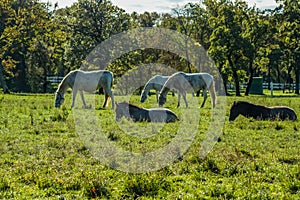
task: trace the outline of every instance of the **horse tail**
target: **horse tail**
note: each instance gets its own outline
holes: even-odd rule
[[[110,74],[109,79],[111,79],[107,81],[110,81],[108,83],[110,84],[109,88],[112,89],[113,87],[113,73],[111,72],[109,72],[109,76]],[[111,98],[108,94],[108,99],[110,99]]]
[[[211,98],[213,107],[213,109],[216,105],[216,101],[217,101],[216,97],[215,84],[212,76],[212,81],[208,88]]]
[[[113,74],[111,72],[110,75],[111,73],[111,77],[110,80],[111,78],[110,83],[110,87],[112,90],[113,84]]]
[[[297,115],[293,109],[291,109],[291,120],[296,121],[297,121]]]

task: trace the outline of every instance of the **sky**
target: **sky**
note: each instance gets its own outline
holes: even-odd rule
[[[190,2],[195,3],[200,1],[198,0],[111,0],[112,3],[117,6],[124,9],[126,12],[131,13],[134,11],[139,12],[137,13],[142,13],[146,11],[151,12],[155,11],[159,13],[161,13],[170,12],[172,8],[176,8],[176,7],[184,5]],[[271,8],[271,9],[276,7],[276,3],[275,0],[246,0],[249,4],[251,6],[256,5],[257,8],[264,9]],[[40,0],[43,2],[50,2],[54,5],[56,3],[58,3],[59,8],[63,8],[67,6],[71,6],[74,2],[77,2],[77,0]]]

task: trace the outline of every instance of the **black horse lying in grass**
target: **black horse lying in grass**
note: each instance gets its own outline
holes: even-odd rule
[[[116,103],[116,120],[118,121],[123,117],[128,118],[126,119],[131,119],[136,122],[138,121],[143,122],[141,121],[152,122],[166,122],[166,123],[178,121],[179,119],[176,115],[175,113],[168,109],[164,108],[154,108],[146,109],[135,106],[126,102],[122,102],[120,103]]]
[[[252,104],[248,102],[240,101],[233,103],[230,110],[230,114],[229,121],[232,121],[236,119],[240,114],[248,118],[250,117],[261,120],[293,120],[293,121],[297,120],[297,116],[294,110],[290,108],[285,106],[267,107],[259,105]]]

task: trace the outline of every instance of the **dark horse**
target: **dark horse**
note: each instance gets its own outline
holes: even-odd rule
[[[238,101],[233,103],[230,110],[230,114],[229,121],[232,121],[236,119],[240,114],[248,118],[250,117],[261,120],[277,120],[275,119],[284,120],[293,120],[293,121],[297,120],[297,116],[294,110],[290,108],[285,106],[267,107],[260,105],[250,104],[252,103],[242,101]]]
[[[136,122],[138,121],[155,122],[166,122],[166,123],[178,121],[179,120],[175,113],[168,109],[164,108],[156,108],[146,109],[130,104],[126,102],[122,102],[120,103],[116,103],[116,120],[118,121],[123,117],[128,118],[126,119],[131,119]]]

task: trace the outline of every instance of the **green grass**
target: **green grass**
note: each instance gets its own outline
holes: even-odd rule
[[[258,121],[240,116],[233,122],[228,122],[230,104],[236,100],[244,100],[269,106],[284,105],[294,108],[296,112],[300,117],[300,98],[294,95],[275,92],[274,98],[270,98],[266,91],[266,95],[243,97],[228,97],[226,119],[222,135],[210,154],[204,160],[198,157],[200,148],[210,121],[210,101],[201,110],[200,121],[196,136],[188,151],[175,162],[158,171],[136,174],[113,169],[103,164],[84,144],[75,124],[73,114],[74,110],[70,110],[71,96],[67,95],[63,107],[59,109],[54,109],[54,95],[34,95],[26,94],[0,95],[0,199],[90,199],[94,198],[105,199],[131,199],[135,198],[144,199],[269,199],[300,199],[300,127],[299,121],[294,122],[288,121]],[[109,108],[101,109],[103,95],[97,96],[96,105],[96,112],[98,120],[102,123],[106,138],[120,148],[138,153],[152,151],[169,143],[175,137],[180,122],[154,127],[145,123],[138,123],[133,125],[126,120],[122,120],[119,125],[115,123],[113,110]],[[155,96],[151,96],[145,104],[140,105],[138,96],[134,96],[129,100],[135,104],[146,107],[156,107]],[[177,98],[169,96],[166,106],[181,116],[181,111],[175,107]],[[141,127],[142,132],[134,132],[137,126]],[[127,130],[132,134],[126,134],[120,126]],[[117,96],[116,101],[122,101],[123,97]],[[193,112],[196,108],[189,108],[187,112]],[[116,167],[116,163],[111,163],[111,167]],[[80,98],[76,99],[81,106]],[[83,112],[91,110],[79,110]],[[142,134],[148,136],[143,138]]]

